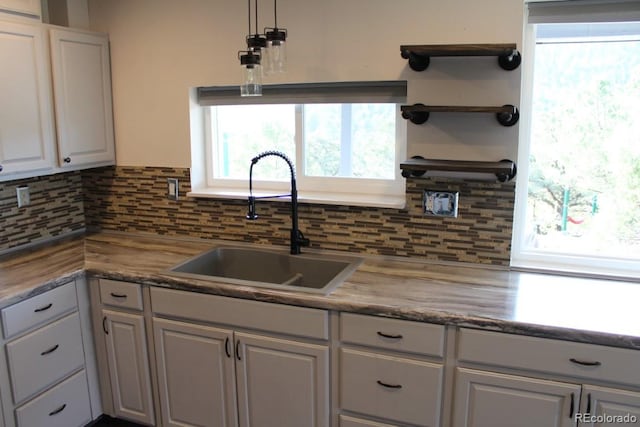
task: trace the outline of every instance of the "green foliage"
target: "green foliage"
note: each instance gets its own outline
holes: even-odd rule
[[[583,251],[600,254],[618,250],[625,256],[640,256],[640,42],[600,42],[596,43],[564,43],[537,45],[536,52],[530,169],[529,208],[540,245],[556,249],[561,246],[579,252]],[[573,219],[584,220],[582,224],[568,224],[567,233],[559,233],[562,227],[563,193],[569,189],[568,215]],[[598,200],[598,212],[592,215],[594,195]]]

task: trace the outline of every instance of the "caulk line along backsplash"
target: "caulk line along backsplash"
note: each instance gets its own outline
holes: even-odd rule
[[[0,183],[0,252],[12,248],[58,236],[84,229],[85,225],[85,220],[82,189],[82,178],[80,172],[69,172],[65,173]],[[16,193],[16,188],[24,185],[29,186],[31,204],[21,208],[17,208]]]
[[[408,179],[407,184],[407,204],[405,209],[386,209],[306,204],[301,204],[299,210],[300,228],[312,243],[312,247],[372,254],[406,256],[437,261],[454,261],[509,266],[515,187],[513,182],[506,183],[451,179]],[[242,200],[187,199],[186,194],[190,189],[189,169],[183,168],[120,167],[106,167],[82,172],[84,207],[87,229],[220,239],[287,246],[290,223],[290,208],[288,203],[260,201],[258,208],[258,221],[246,221],[246,202]],[[422,214],[422,193],[424,189],[460,191],[459,217],[450,219],[429,217]],[[180,200],[169,200],[166,196],[168,178],[178,178],[180,182]]]

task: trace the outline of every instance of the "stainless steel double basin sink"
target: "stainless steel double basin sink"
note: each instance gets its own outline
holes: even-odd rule
[[[292,255],[276,250],[266,250],[241,247],[221,246],[205,252],[171,268],[167,273],[175,276],[234,284],[324,294],[328,294],[345,280],[358,268],[362,259],[354,257],[313,254]]]

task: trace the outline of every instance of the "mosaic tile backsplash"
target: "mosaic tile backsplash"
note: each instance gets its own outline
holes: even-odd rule
[[[30,243],[36,242],[84,229],[85,225],[85,218],[83,205],[82,182],[81,172],[65,173],[0,183],[0,252]],[[29,187],[31,204],[18,209],[16,195],[16,187],[25,185]]]
[[[508,266],[509,262],[515,190],[515,182],[504,183],[440,178],[436,179],[407,179],[407,204],[405,209],[385,209],[309,204],[299,204],[300,229],[311,242],[311,247],[372,254],[405,256],[438,261],[453,261]],[[82,172],[85,214],[87,228],[92,229],[220,239],[287,246],[290,226],[290,207],[289,203],[260,201],[257,206],[260,217],[257,221],[246,221],[246,200],[187,199],[186,194],[190,189],[189,169],[138,167],[106,167]],[[441,218],[425,216],[422,212],[422,193],[424,189],[458,191],[460,195],[459,218]],[[178,201],[167,199],[167,178],[179,178],[180,192]]]

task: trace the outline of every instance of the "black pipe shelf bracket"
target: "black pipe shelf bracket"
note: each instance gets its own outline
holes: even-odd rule
[[[410,121],[415,124],[423,124],[428,120],[432,112],[440,113],[444,112],[465,113],[494,113],[498,122],[503,126],[507,127],[515,125],[519,119],[519,112],[518,108],[512,105],[505,105],[500,107],[486,106],[431,106],[419,103],[411,105],[401,105],[402,117]]]
[[[497,56],[499,66],[505,70],[509,71],[517,69],[521,63],[521,56],[517,48],[516,44],[453,44],[449,45],[402,45],[400,48],[402,58],[407,59],[411,69],[415,71],[423,71],[427,69],[430,63],[430,57],[436,57],[473,56]]]
[[[517,168],[515,163],[509,159],[504,159],[498,162],[480,161],[437,160],[433,159],[425,159],[419,155],[400,163],[401,175],[406,178],[423,176],[426,172],[433,171],[459,172],[466,173],[481,173],[494,174],[499,182],[504,182],[509,181],[515,177],[517,173]]]

